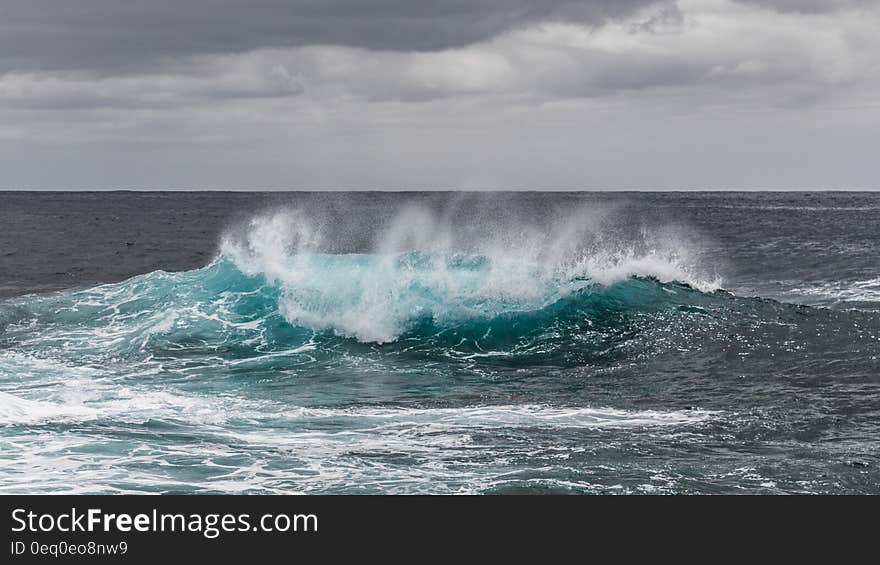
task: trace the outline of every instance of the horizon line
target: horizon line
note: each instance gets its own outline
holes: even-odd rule
[[[813,193],[836,192],[879,192],[880,187],[876,188],[627,188],[623,189],[593,188],[567,189],[557,188],[485,188],[481,189],[461,188],[309,188],[4,188],[0,187],[0,192],[13,193],[33,192],[38,193],[63,192],[68,193],[166,193],[170,192],[191,193],[289,193],[298,192],[309,193],[326,192],[401,193],[424,192],[515,193],[666,193],[739,192],[762,193],[809,192]]]

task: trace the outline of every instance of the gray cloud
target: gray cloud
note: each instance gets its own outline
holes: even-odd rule
[[[880,12],[877,1],[665,0],[538,1],[514,0],[393,1],[337,0],[282,2],[278,0],[0,0],[0,188],[259,188],[805,188],[878,186],[874,139],[880,119]]]
[[[165,0],[135,4],[112,2],[116,9],[74,11],[70,7],[87,1],[94,8],[105,0],[68,0],[61,11],[45,17],[68,22],[73,30],[89,27],[112,29],[111,39],[125,36],[126,22],[147,33],[162,31],[156,16],[165,13],[169,31],[193,27],[190,33],[179,33],[177,43],[133,49],[107,49],[106,58],[77,55],[76,50],[52,49],[68,57],[43,61],[37,49],[30,68],[0,74],[0,102],[10,108],[62,111],[73,108],[184,108],[240,100],[305,97],[326,106],[354,98],[366,104],[387,101],[408,103],[456,97],[505,97],[529,103],[608,96],[621,92],[663,89],[695,94],[711,86],[723,99],[760,90],[766,103],[787,106],[814,104],[856,84],[869,82],[878,63],[877,13],[859,13],[843,10],[821,14],[789,11],[784,1],[754,0],[681,0],[677,2],[550,2],[540,7],[516,0],[508,13],[489,0],[421,4],[394,12],[391,1],[363,3],[349,0],[322,3],[298,2],[303,14],[326,24],[311,28],[298,19],[285,20],[282,7],[274,18],[288,27],[323,33],[318,44],[210,51],[215,39],[233,31],[205,15],[196,26],[191,2],[184,11],[168,8]],[[455,22],[467,15],[485,27],[483,40],[451,48],[418,50],[394,34],[355,33],[353,25],[373,26],[399,20],[424,24],[435,15],[433,40],[450,41]],[[269,46],[280,37],[247,32],[273,22],[262,15],[278,0],[256,0],[234,33]],[[34,27],[38,19],[32,9],[15,3],[17,18],[0,20],[0,26]],[[99,34],[77,34],[92,48],[108,40]],[[196,0],[196,4],[220,6],[235,11],[241,3]],[[351,32],[338,40],[352,45],[333,44],[329,39],[341,29]],[[488,30],[512,25],[513,20],[523,22],[498,35]],[[372,49],[364,45],[387,46],[388,37],[399,49]],[[857,4],[855,0],[838,0],[838,8]],[[41,69],[51,63],[62,68]],[[45,0],[31,0],[31,7]]]
[[[736,0],[741,3],[760,6],[782,12],[817,13],[829,12],[844,9],[858,8],[867,7],[876,3],[876,0]]]
[[[154,0],[134,2],[111,0],[5,0],[0,8],[0,71],[80,69],[114,72],[136,71],[157,66],[163,59],[208,54],[236,53],[263,48],[314,45],[334,45],[398,51],[428,51],[459,47],[494,37],[500,33],[538,21],[557,20],[597,23],[629,14],[657,0],[259,0]]]

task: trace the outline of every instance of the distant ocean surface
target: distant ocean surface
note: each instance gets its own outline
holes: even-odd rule
[[[0,193],[0,493],[880,493],[880,193]]]

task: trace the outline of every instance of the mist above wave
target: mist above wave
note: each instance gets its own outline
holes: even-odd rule
[[[380,221],[332,216],[294,208],[273,211],[256,217],[226,234],[222,243],[221,256],[231,259],[239,270],[250,276],[261,276],[280,290],[279,311],[291,324],[319,330],[328,330],[366,342],[388,342],[397,339],[414,321],[427,318],[439,323],[492,318],[505,314],[538,311],[592,286],[609,286],[634,276],[683,283],[706,292],[720,287],[720,277],[702,265],[702,254],[694,235],[679,227],[622,225],[614,207],[543,210],[533,214],[528,210],[481,209],[454,203],[440,209],[408,204]],[[353,251],[340,246],[340,239],[352,238],[352,225],[368,225]]]

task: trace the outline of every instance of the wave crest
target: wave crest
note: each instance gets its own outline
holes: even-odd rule
[[[262,276],[279,290],[279,311],[292,325],[331,331],[366,342],[386,343],[396,340],[414,324],[427,319],[439,325],[542,310],[577,293],[610,286],[633,277],[653,278],[660,282],[679,282],[704,291],[719,289],[722,282],[717,275],[708,276],[700,266],[698,248],[670,228],[642,229],[626,238],[605,229],[609,219],[596,211],[570,213],[542,231],[529,224],[492,223],[477,230],[459,230],[453,222],[422,208],[410,207],[397,214],[377,234],[371,252],[326,253],[322,241],[322,228],[300,210],[285,210],[252,219],[245,229],[226,235],[220,253],[248,276]]]

